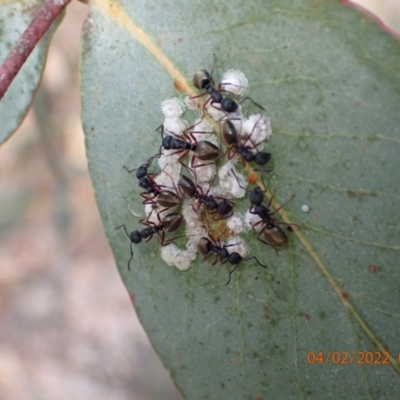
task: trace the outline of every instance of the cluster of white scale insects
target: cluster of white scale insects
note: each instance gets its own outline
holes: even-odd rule
[[[189,168],[184,168],[177,160],[182,154],[174,150],[163,150],[158,162],[162,171],[153,178],[158,185],[177,188],[182,169],[184,174],[191,174],[197,185],[201,187],[204,193],[233,201],[245,197],[247,181],[243,175],[236,170],[236,165],[240,160],[240,156],[236,154],[231,160],[224,158],[222,167],[217,168],[216,163],[207,163],[209,165],[197,166],[206,163],[194,157],[193,165],[188,163]],[[165,134],[172,134],[183,139],[183,131],[189,127],[187,122],[181,118],[186,109],[198,110],[200,114],[198,120],[193,123],[192,135],[198,140],[206,140],[220,147],[221,143],[219,133],[215,133],[213,124],[203,117],[203,109],[196,98],[186,97],[183,101],[177,98],[171,98],[161,103],[161,110],[165,117],[163,125]],[[174,265],[180,270],[187,270],[195,259],[197,254],[197,243],[203,237],[208,237],[208,232],[200,220],[200,214],[197,199],[184,199],[181,212],[186,223],[185,232],[188,239],[185,249],[181,249],[173,243],[161,247],[161,257],[170,266]],[[209,101],[205,107],[208,115],[220,126],[221,121],[228,119],[235,125],[240,142],[244,142],[251,134],[251,142],[257,144],[254,148],[253,152],[261,151],[272,134],[270,120],[262,114],[251,115],[246,119],[242,113],[241,104],[235,113],[227,113],[218,109],[218,104],[213,104]],[[237,252],[244,258],[248,250],[244,240],[238,235],[251,229],[254,224],[261,219],[248,211],[245,215],[239,212],[234,212],[225,222],[231,236],[225,244],[221,242],[221,246],[229,245],[229,252]],[[242,72],[237,70],[228,70],[223,76],[221,83],[221,89],[232,95],[241,97],[246,94],[248,86],[248,80]],[[164,217],[171,212],[171,208],[161,213],[162,206],[146,203],[145,210],[148,219],[156,224]]]

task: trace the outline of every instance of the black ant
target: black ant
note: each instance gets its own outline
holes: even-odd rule
[[[185,132],[193,127],[191,127],[182,132],[185,140],[178,137],[174,134],[170,135],[164,136],[164,128],[162,124],[158,129],[161,129],[162,142],[159,154],[161,154],[161,148],[168,150],[177,150],[176,152],[171,154],[172,155],[182,153],[182,155],[178,158],[178,162],[185,167],[188,167],[182,161],[191,150],[193,153],[191,165],[192,164],[195,157],[201,160],[206,161],[214,160],[219,157],[220,153],[219,147],[208,141],[198,141],[191,131],[189,135]],[[199,167],[208,164],[202,164],[196,166]]]
[[[201,187],[195,184],[191,179],[182,174],[178,182],[178,187],[180,191],[185,197],[190,198],[194,198],[198,200],[199,206],[203,203],[208,212],[212,213],[216,213],[222,215],[223,217],[217,219],[226,219],[233,215],[233,202],[226,199],[222,199],[219,204],[214,196],[209,196],[208,194],[212,186],[212,183],[206,193],[204,193]],[[197,189],[200,188],[200,191]]]
[[[226,283],[227,286],[230,282],[232,273],[238,268],[238,266],[241,262],[245,262],[250,260],[255,259],[258,264],[263,268],[267,268],[267,265],[263,265],[255,256],[245,259],[237,252],[231,252],[230,254],[226,247],[234,246],[235,244],[221,246],[220,240],[216,241],[210,237],[210,239],[202,237],[198,243],[198,251],[205,256],[202,261],[203,262],[210,258],[213,253],[217,254],[212,264],[214,266],[217,262],[221,262],[221,264],[225,264],[227,262],[235,266],[229,273],[228,281]]]
[[[131,256],[128,262],[128,270],[130,270],[130,263],[133,257],[132,244],[137,244],[144,240],[147,242],[151,240],[154,234],[158,234],[160,240],[160,244],[164,247],[180,237],[171,238],[165,241],[165,232],[174,232],[179,228],[183,221],[183,217],[181,213],[173,213],[166,215],[161,221],[158,213],[158,219],[160,223],[157,225],[155,222],[142,220],[139,222],[148,227],[139,231],[137,230],[133,231],[129,234],[124,224],[117,227],[114,229],[119,229],[123,227],[127,236],[128,236],[131,242],[130,246]]]
[[[215,88],[215,84],[212,76],[214,65],[210,74],[205,68],[197,71],[193,78],[193,84],[197,89],[201,90],[205,90],[205,92],[199,95],[192,97],[193,99],[201,97],[207,94],[210,96],[204,104],[202,109],[204,110],[208,102],[216,108],[213,103],[220,103],[220,110],[229,113],[233,113],[237,111],[239,107],[239,104],[243,103],[245,100],[249,100],[255,105],[263,110],[265,109],[262,106],[255,102],[248,96],[244,98],[238,103],[230,97],[224,97],[221,92],[232,93],[225,89],[222,89],[222,84],[218,84],[218,89]],[[215,54],[214,56],[214,63],[215,65]]]
[[[242,145],[238,143],[240,139],[235,126],[230,120],[223,120],[221,126],[221,137],[225,144],[229,146],[228,149],[222,156],[227,155],[229,160],[233,158],[236,153],[239,153],[242,159],[243,165],[247,162],[251,162],[254,161],[256,165],[260,166],[264,166],[270,161],[271,157],[271,153],[263,151],[259,151],[256,149],[258,145],[253,143],[251,139],[251,136],[258,122],[256,122],[252,131]],[[252,143],[253,147],[246,146],[247,141],[250,141]],[[255,154],[252,150],[256,150]]]
[[[169,190],[162,190],[160,185],[159,185],[154,181],[154,177],[159,174],[148,174],[148,168],[155,157],[159,157],[159,153],[149,159],[147,163],[140,166],[139,168],[130,170],[125,166],[122,166],[130,173],[136,170],[136,177],[139,181],[139,186],[147,191],[140,194],[140,196],[144,198],[143,204],[158,204],[163,207],[170,208],[179,205],[182,199],[175,193]]]
[[[295,225],[277,221],[277,220],[271,216],[276,213],[286,205],[289,201],[293,199],[294,195],[277,209],[271,212],[270,208],[274,195],[272,195],[266,207],[263,203],[265,190],[263,190],[258,186],[250,190],[242,186],[233,168],[232,171],[240,187],[249,192],[250,192],[250,200],[251,206],[249,211],[252,215],[257,215],[261,220],[252,225],[252,229],[256,231],[255,227],[260,224],[263,224],[262,228],[258,231],[257,239],[263,243],[273,247],[276,253],[276,247],[283,247],[287,245],[287,238],[283,230],[277,225],[286,225],[290,226]],[[264,234],[265,240],[260,238],[261,234]]]

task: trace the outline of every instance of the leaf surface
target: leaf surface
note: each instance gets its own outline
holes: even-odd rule
[[[10,86],[0,103],[0,119],[1,123],[0,132],[0,143],[4,142],[19,126],[24,118],[31,104],[41,78],[46,59],[48,47],[52,36],[61,19],[59,17],[36,47],[27,60]],[[28,0],[8,1],[0,0],[0,20],[2,21],[0,27],[0,62],[2,63],[30,23],[43,2],[36,0]]]
[[[398,257],[400,248],[399,199],[400,112],[399,42],[364,15],[334,1],[263,1],[247,2],[162,2],[148,1],[94,2],[84,35],[82,66],[82,90],[83,118],[90,169],[103,222],[121,274],[141,320],[155,348],[183,394],[187,399],[340,398],[395,398],[399,393],[399,362],[400,301]],[[158,151],[161,136],[155,130],[162,122],[161,101],[181,94],[174,89],[174,78],[190,93],[195,89],[188,83],[199,68],[211,69],[214,52],[217,56],[216,77],[229,68],[240,69],[249,79],[251,97],[263,105],[272,121],[273,134],[268,148],[273,155],[274,171],[265,177],[270,191],[276,190],[277,205],[296,195],[276,217],[302,226],[289,237],[289,245],[276,256],[273,250],[255,239],[252,231],[243,236],[251,252],[270,267],[265,270],[250,262],[241,264],[230,285],[224,287],[230,267],[202,263],[199,255],[189,272],[181,272],[161,261],[157,239],[134,246],[133,270],[128,272],[129,240],[117,226],[125,223],[129,230],[141,229],[135,213],[144,213],[137,180],[121,167],[137,168]],[[235,210],[247,211],[249,198],[236,202]],[[380,351],[389,351],[391,358],[379,357]],[[311,208],[308,214],[300,210],[305,203]],[[313,360],[322,351],[324,363]],[[361,355],[371,351],[372,360]],[[257,112],[251,105],[244,108]]]

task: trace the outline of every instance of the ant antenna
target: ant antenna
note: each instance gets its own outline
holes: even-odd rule
[[[268,268],[268,266],[261,263],[260,264],[259,260],[254,256],[251,257],[243,260],[240,262],[245,262],[250,260],[255,259],[258,264],[262,267],[264,268]],[[229,272],[229,275],[227,283],[224,285],[228,285],[229,284],[231,280],[231,276],[234,271],[238,268],[239,264],[236,264],[234,268]]]
[[[258,264],[262,267],[264,268],[268,268],[268,266],[263,264],[254,256],[251,257],[241,261],[244,262],[248,261],[252,259],[255,259]]]
[[[135,168],[131,170],[129,170],[124,164],[123,168],[129,173],[131,173],[137,170],[139,168]],[[119,228],[114,228],[117,229]]]
[[[161,130],[161,136],[163,139],[164,129],[164,124],[161,124],[157,129],[156,127],[156,131]]]
[[[271,215],[272,215],[279,211],[280,210],[289,202],[295,197],[295,194],[293,194],[288,200],[272,212]],[[291,224],[288,226],[292,225],[296,225],[294,224]],[[272,199],[273,195],[271,198]],[[274,193],[275,195],[275,192]]]
[[[245,100],[249,100],[255,105],[261,109],[265,111],[265,108],[260,105],[257,103],[252,99],[248,96],[246,96],[246,97],[242,99],[239,103],[240,104],[242,104]]]
[[[251,190],[246,188],[247,187],[242,186],[242,184],[240,182],[239,178],[235,172],[233,168],[231,168],[231,171],[235,177],[239,186],[240,187],[245,190],[249,192],[251,192]]]
[[[237,264],[229,273],[228,281],[227,281],[225,285],[229,285],[229,284],[231,280],[231,276],[233,272],[237,269],[239,264]]]
[[[128,262],[128,269],[130,272],[130,263],[133,257],[133,252],[132,245],[133,243],[131,237],[128,232],[125,225],[124,224],[114,228],[116,229],[120,229],[122,226],[124,229],[126,234],[130,240],[130,248],[131,256]]]
[[[217,54],[213,53],[213,64],[210,74],[211,78],[212,77],[215,65],[216,65],[216,55]]]
[[[130,239],[130,236],[127,230],[125,225],[123,224],[115,228],[115,230],[119,229],[123,227],[125,231],[125,232],[129,239]]]

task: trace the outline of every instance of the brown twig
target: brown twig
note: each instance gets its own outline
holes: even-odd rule
[[[9,54],[0,68],[0,100],[2,99],[16,75],[22,67],[26,60],[37,44],[66,6],[71,0],[48,0],[40,9],[33,20],[23,34]]]

